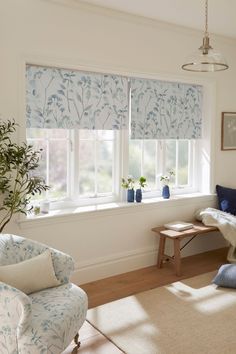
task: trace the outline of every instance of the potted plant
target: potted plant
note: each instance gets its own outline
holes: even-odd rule
[[[33,175],[34,171],[38,168],[41,150],[35,151],[32,146],[24,143],[20,144],[14,143],[11,136],[15,133],[17,124],[13,121],[0,121],[0,196],[1,200],[0,209],[0,234],[15,213],[24,213],[24,214],[34,208],[29,206],[30,202],[31,196],[46,190],[49,188],[40,177]]]
[[[162,190],[162,197],[165,199],[169,199],[170,197],[170,193],[169,184],[171,180],[172,176],[176,175],[175,174],[173,170],[169,171],[167,175],[163,175],[160,177],[160,181],[161,181],[163,185]]]
[[[122,187],[125,189],[127,189],[127,202],[134,202],[134,187],[135,181],[133,177],[129,175],[127,179],[123,178],[122,179]]]
[[[140,188],[137,189],[136,190],[136,202],[138,202],[138,203],[142,201],[142,190],[141,188],[144,188],[146,185],[146,178],[142,176],[141,176],[138,181],[138,183]]]

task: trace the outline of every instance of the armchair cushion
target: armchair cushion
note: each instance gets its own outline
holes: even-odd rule
[[[0,241],[0,265],[7,265],[16,263],[24,261],[40,254],[48,249],[51,251],[51,254],[56,277],[62,283],[68,283],[70,275],[74,269],[74,262],[72,258],[68,255],[62,252],[32,240],[26,239],[22,237],[14,235],[8,234],[1,234]]]
[[[46,250],[46,251],[39,255],[18,263],[4,266],[0,266],[0,281],[8,284],[20,290],[26,294],[29,294],[41,290],[52,287],[57,286],[61,284],[56,278],[53,266],[52,261],[50,250]]]

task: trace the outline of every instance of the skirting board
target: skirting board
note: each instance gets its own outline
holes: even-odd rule
[[[85,262],[80,262],[76,264],[74,273],[71,278],[71,281],[79,285],[116,275],[151,266],[156,265],[157,259],[157,248],[147,247],[148,248],[138,249],[131,251],[114,254],[106,257],[101,257]],[[227,244],[220,233],[217,232],[207,235],[204,239],[200,237],[191,242],[192,246],[190,246],[186,252],[182,252],[183,257],[208,251],[219,248],[226,247]],[[167,242],[166,248],[167,254],[173,255],[173,251],[171,245]]]
[[[116,254],[112,256],[96,258],[95,260],[89,262],[85,262],[76,264],[74,272],[70,280],[76,284],[82,284],[112,276],[131,271],[150,266],[156,264],[157,260],[157,249],[151,248],[141,249],[128,252],[125,252],[121,254]]]

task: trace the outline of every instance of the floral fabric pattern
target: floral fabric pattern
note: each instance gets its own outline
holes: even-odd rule
[[[202,86],[190,84],[143,79],[131,79],[131,139],[194,139],[201,138],[202,110]]]
[[[0,354],[60,354],[69,344],[82,325],[85,319],[88,305],[87,300],[87,296],[83,290],[75,285],[68,282],[70,274],[73,269],[73,261],[71,257],[63,253],[36,242],[14,235],[0,234],[0,265],[16,263],[35,256],[41,253],[47,248],[51,249],[55,272],[62,285],[53,288],[47,289],[28,295],[28,296],[19,290],[0,282]]]
[[[0,234],[0,265],[8,265],[18,263],[36,256],[44,252],[48,249],[51,251],[52,259],[56,277],[62,283],[68,283],[70,275],[74,269],[74,263],[72,257],[57,250],[51,248],[43,244],[30,240],[24,238],[19,236],[7,234]]]
[[[128,82],[127,78],[115,75],[89,73],[77,71],[56,68],[42,67],[31,65],[27,65],[26,70],[26,80],[27,84],[26,97],[27,128],[47,128],[82,129],[119,130],[128,128]]]
[[[0,354],[19,354],[18,349],[17,336],[22,335],[27,328],[31,320],[31,299],[26,295],[20,291],[4,283],[0,282]]]

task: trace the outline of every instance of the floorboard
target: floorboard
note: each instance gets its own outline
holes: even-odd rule
[[[162,269],[157,269],[157,267],[153,266],[130,272],[85,284],[80,285],[86,292],[88,294],[89,302],[89,308],[95,307],[105,303],[131,295],[140,292],[168,284],[180,279],[188,278],[200,274],[212,271],[218,268],[222,264],[226,262],[227,248],[206,252],[192,256],[182,258],[182,276],[178,277],[174,274],[173,265],[168,262],[165,263]]]
[[[182,276],[178,277],[174,274],[173,267],[169,262],[165,263],[162,269],[159,269],[155,266],[145,268],[115,276],[85,284],[79,286],[84,289],[88,295],[89,301],[89,308],[95,307],[103,304],[112,301],[131,295],[171,283],[175,281],[188,278],[197,275],[215,270],[221,265],[226,262],[227,249],[225,248],[202,253],[197,255],[186,257],[182,259]],[[119,354],[123,353],[117,347],[98,331],[94,328],[86,321],[80,330],[80,336],[81,346],[78,352],[73,343],[62,353],[64,354],[91,354]]]

